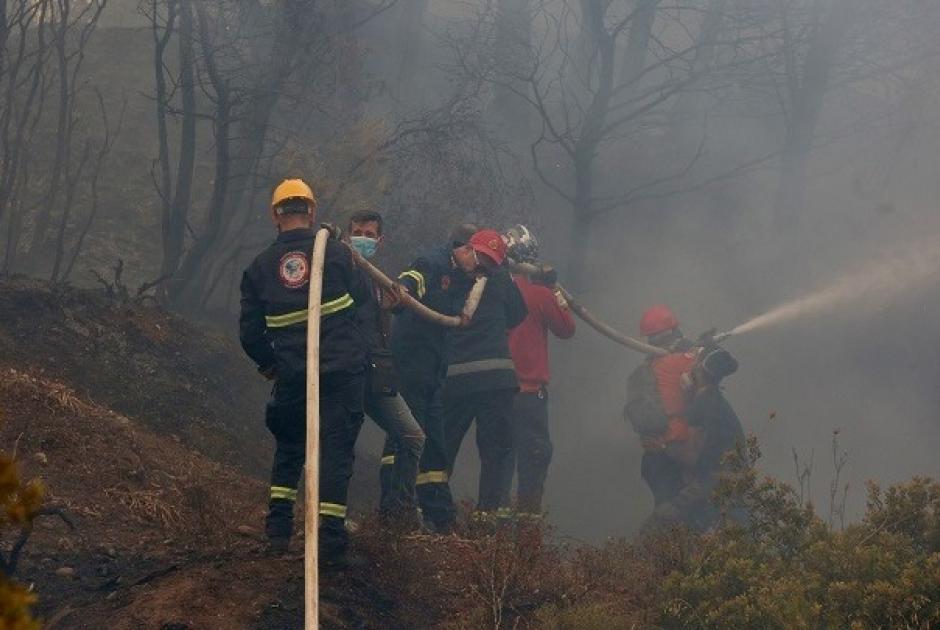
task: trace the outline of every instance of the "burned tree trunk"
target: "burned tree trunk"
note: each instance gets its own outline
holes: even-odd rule
[[[531,0],[499,0],[494,49],[494,54],[499,65],[503,66],[501,72],[509,78],[511,85],[500,84],[495,86],[493,99],[489,108],[492,117],[502,132],[515,140],[524,141],[531,135],[531,118],[529,106],[520,94],[526,91],[526,84],[522,76],[525,72],[524,66],[528,64],[527,56],[531,46],[532,18]]]
[[[594,43],[594,53],[590,71],[592,97],[585,113],[580,134],[573,148],[573,165],[575,174],[574,191],[574,221],[576,228],[572,230],[569,270],[571,284],[576,291],[581,289],[585,268],[586,254],[589,247],[590,225],[593,219],[594,181],[595,163],[601,143],[606,135],[605,128],[614,88],[616,38],[607,30],[604,21],[606,10],[597,3],[583,2],[585,12],[584,18]]]
[[[161,264],[161,275],[175,270],[169,260],[169,252],[173,229],[172,224],[173,192],[171,180],[171,171],[167,116],[168,102],[169,97],[166,76],[166,50],[176,26],[177,4],[176,0],[166,0],[167,11],[166,20],[161,33],[159,22],[159,0],[152,0],[150,7],[151,30],[154,46],[153,64],[155,84],[155,110],[157,122],[159,181],[154,176],[154,181],[161,204],[161,230],[163,253]]]
[[[174,191],[169,209],[168,230],[165,234],[163,262],[161,268],[161,277],[168,277],[177,271],[185,242],[185,232],[191,204],[193,176],[195,165],[196,141],[196,90],[194,44],[195,36],[191,0],[180,0],[178,7],[179,31],[178,35],[179,57],[179,87],[181,98],[181,112],[180,149]]]
[[[52,211],[57,201],[63,173],[71,146],[72,128],[70,113],[72,90],[69,84],[69,64],[68,45],[71,4],[71,0],[57,0],[54,11],[57,21],[54,31],[53,47],[56,61],[58,89],[56,137],[55,154],[49,179],[49,186],[37,213],[28,256],[30,266],[35,268],[45,248],[48,231],[52,221]]]
[[[215,107],[214,116],[215,158],[215,173],[212,194],[207,208],[206,221],[196,238],[178,274],[181,279],[192,278],[196,271],[195,266],[203,260],[206,254],[220,237],[225,216],[229,212],[228,195],[231,166],[230,131],[232,116],[231,92],[228,79],[223,76],[216,62],[214,46],[204,6],[197,5],[196,10],[198,18],[199,35],[205,67],[214,96]],[[188,304],[179,302],[182,294],[176,282],[170,282],[171,293],[177,301],[178,306]],[[192,302],[200,306],[204,305],[208,291],[192,297]]]
[[[834,0],[828,12],[815,27],[803,62],[798,69],[792,61],[787,67],[790,89],[790,108],[773,215],[774,227],[785,235],[794,233],[798,224],[804,207],[807,179],[807,164],[836,58],[851,23],[852,0]]]
[[[638,0],[634,11],[634,15],[631,21],[628,37],[621,66],[619,84],[629,87],[627,92],[632,92],[635,88],[635,83],[641,75],[646,64],[652,30],[660,0]]]
[[[72,167],[75,132],[79,125],[79,120],[75,113],[78,94],[83,84],[79,79],[89,39],[96,29],[101,16],[107,4],[107,0],[95,0],[76,7],[74,0],[53,0],[50,4],[50,14],[52,18],[52,46],[56,64],[57,100],[56,145],[48,186],[36,213],[27,261],[29,267],[34,272],[43,270],[46,253],[50,246],[49,231],[52,225],[53,211],[64,194],[64,201],[69,202],[74,195],[69,189],[71,185],[68,181]]]

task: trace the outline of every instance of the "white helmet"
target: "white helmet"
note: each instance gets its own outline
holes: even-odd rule
[[[539,253],[539,242],[529,229],[525,226],[520,224],[515,226],[507,231],[505,235],[508,256],[517,262],[521,262],[534,263],[538,261]]]

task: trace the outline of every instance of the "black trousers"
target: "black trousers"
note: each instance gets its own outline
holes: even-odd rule
[[[656,505],[671,501],[681,492],[684,486],[683,473],[681,465],[667,455],[665,451],[645,451],[641,461],[641,476],[650,488]]]
[[[363,420],[364,373],[336,372],[320,375],[320,435],[319,540],[321,552],[325,558],[344,552],[349,542],[345,527],[348,487],[352,473],[355,445]],[[306,418],[306,387],[303,381],[277,382],[267,409],[266,423],[277,441],[271,479],[271,496],[265,530],[269,537],[291,537],[293,521],[293,509],[297,496],[297,489],[305,460]]]
[[[401,394],[416,419],[425,433],[425,441],[419,464],[419,470],[416,480],[416,496],[424,517],[439,529],[446,528],[453,524],[455,517],[455,509],[448,482],[449,476],[446,453],[440,383],[431,383],[409,378],[407,374],[401,373]]]
[[[509,416],[516,389],[501,390],[469,393],[448,393],[444,400],[445,420],[444,426],[447,454],[448,471],[452,471],[463,439],[475,419],[477,424],[476,438],[481,464],[477,510],[481,512],[490,512],[508,507],[512,465],[512,432],[510,426]]]
[[[548,414],[548,397],[546,389],[536,392],[518,392],[514,398],[510,419],[513,451],[511,456],[510,477],[514,467],[518,478],[518,499],[517,506],[520,513],[531,515],[540,515],[545,482],[553,451],[553,446],[549,435]]]

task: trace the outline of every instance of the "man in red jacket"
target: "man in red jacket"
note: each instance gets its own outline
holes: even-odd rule
[[[515,276],[514,280],[528,308],[528,314],[524,321],[510,332],[509,344],[519,383],[519,391],[515,396],[511,417],[515,465],[518,475],[518,512],[520,516],[540,517],[542,512],[541,504],[545,481],[553,450],[548,428],[548,385],[550,378],[548,354],[548,331],[562,339],[571,338],[575,332],[575,322],[566,302],[555,286],[555,272],[549,268],[538,277]],[[538,262],[538,241],[524,225],[518,225],[507,232],[508,254],[514,261],[532,263]]]

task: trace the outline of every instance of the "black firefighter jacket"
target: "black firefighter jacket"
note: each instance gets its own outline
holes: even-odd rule
[[[524,299],[507,271],[503,269],[489,278],[476,312],[467,327],[453,330],[449,339],[447,378],[445,384],[445,395],[518,388],[518,383],[509,348],[508,337],[510,330],[523,322],[528,312]]]
[[[414,385],[436,387],[442,383],[446,366],[446,350],[448,329],[438,324],[430,322],[408,309],[400,309],[394,319],[391,337],[391,347],[400,375]],[[442,246],[423,253],[404,271],[399,275],[399,281],[415,298],[433,310],[446,315],[459,315],[473,281],[454,264],[452,247]]]
[[[261,372],[274,368],[278,381],[292,381],[304,378],[306,371],[306,329],[311,255],[315,232],[310,229],[296,229],[279,234],[275,242],[257,256],[244,273],[241,284],[240,340],[245,351],[257,364]],[[326,246],[321,304],[320,374],[341,371],[359,372],[365,368],[368,354],[368,342],[356,319],[355,306],[364,304],[373,298],[354,265],[351,253],[345,246],[331,239]]]

